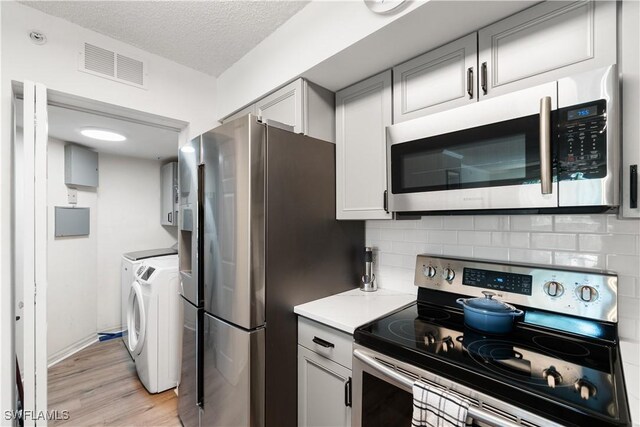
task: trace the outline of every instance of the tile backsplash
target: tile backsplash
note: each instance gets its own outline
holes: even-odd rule
[[[567,267],[593,268],[615,272],[619,277],[619,331],[621,338],[638,341],[640,337],[640,220],[620,220],[614,215],[594,215],[440,216],[430,216],[415,220],[380,221],[376,220],[366,221],[366,244],[374,248],[375,259],[374,270],[379,287],[415,293],[413,281],[416,254],[423,253],[517,262],[555,265]]]

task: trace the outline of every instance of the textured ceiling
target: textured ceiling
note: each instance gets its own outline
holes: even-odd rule
[[[292,16],[309,3],[308,1],[282,1],[274,0],[252,1],[215,1],[21,1],[21,3],[150,52],[211,75],[218,76]]]

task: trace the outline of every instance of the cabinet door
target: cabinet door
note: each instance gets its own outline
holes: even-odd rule
[[[385,192],[387,188],[386,153],[386,127],[391,125],[391,71],[387,71],[338,92],[336,98],[336,219],[391,219],[391,215],[385,209]]]
[[[267,96],[256,103],[256,114],[264,120],[272,120],[292,126],[295,133],[305,133],[303,117],[303,89],[304,83],[303,79],[298,79]]]
[[[174,197],[175,193],[174,182],[174,163],[169,163],[162,166],[161,171],[161,225],[175,225],[175,220]]]
[[[225,118],[221,121],[223,124],[244,116],[248,114],[256,114],[256,104],[252,104],[245,107],[229,116]]]
[[[298,427],[339,427],[351,425],[351,370],[344,367],[321,356],[301,346],[298,346]]]
[[[435,112],[471,103],[477,100],[476,86],[477,70],[477,34],[473,33],[468,36],[429,52],[393,68],[393,93],[394,103],[393,122],[397,123]]]
[[[479,31],[480,98],[494,96],[532,86],[591,69],[607,66],[616,63],[616,4],[611,1],[588,1],[566,2],[548,1],[525,10]]]
[[[621,25],[621,51],[622,113],[622,197],[621,216],[629,218],[640,218],[640,204],[638,186],[638,176],[640,165],[640,121],[638,121],[638,115],[640,111],[640,53],[638,49],[638,40],[640,40],[640,5],[637,1],[627,0],[622,2]]]

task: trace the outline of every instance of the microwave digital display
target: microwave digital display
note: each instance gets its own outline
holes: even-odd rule
[[[532,295],[532,287],[533,277],[530,275],[526,275],[511,273],[469,268],[464,268],[462,281],[463,285],[471,286],[494,290],[526,295]]]
[[[597,106],[595,105],[585,107],[581,108],[567,111],[567,120],[576,120],[597,115]]]

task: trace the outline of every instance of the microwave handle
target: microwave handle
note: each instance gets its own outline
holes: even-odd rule
[[[414,381],[419,378],[411,378],[391,368],[384,365],[364,352],[358,349],[353,349],[353,355],[354,357],[379,373],[399,383],[405,391],[412,393]],[[468,409],[468,416],[474,420],[486,423],[492,426],[511,427],[522,427],[502,417],[493,414],[481,408],[470,405]]]
[[[542,194],[552,194],[552,170],[551,147],[551,97],[546,96],[540,99],[540,126],[539,130],[540,136],[540,168],[541,190]]]

